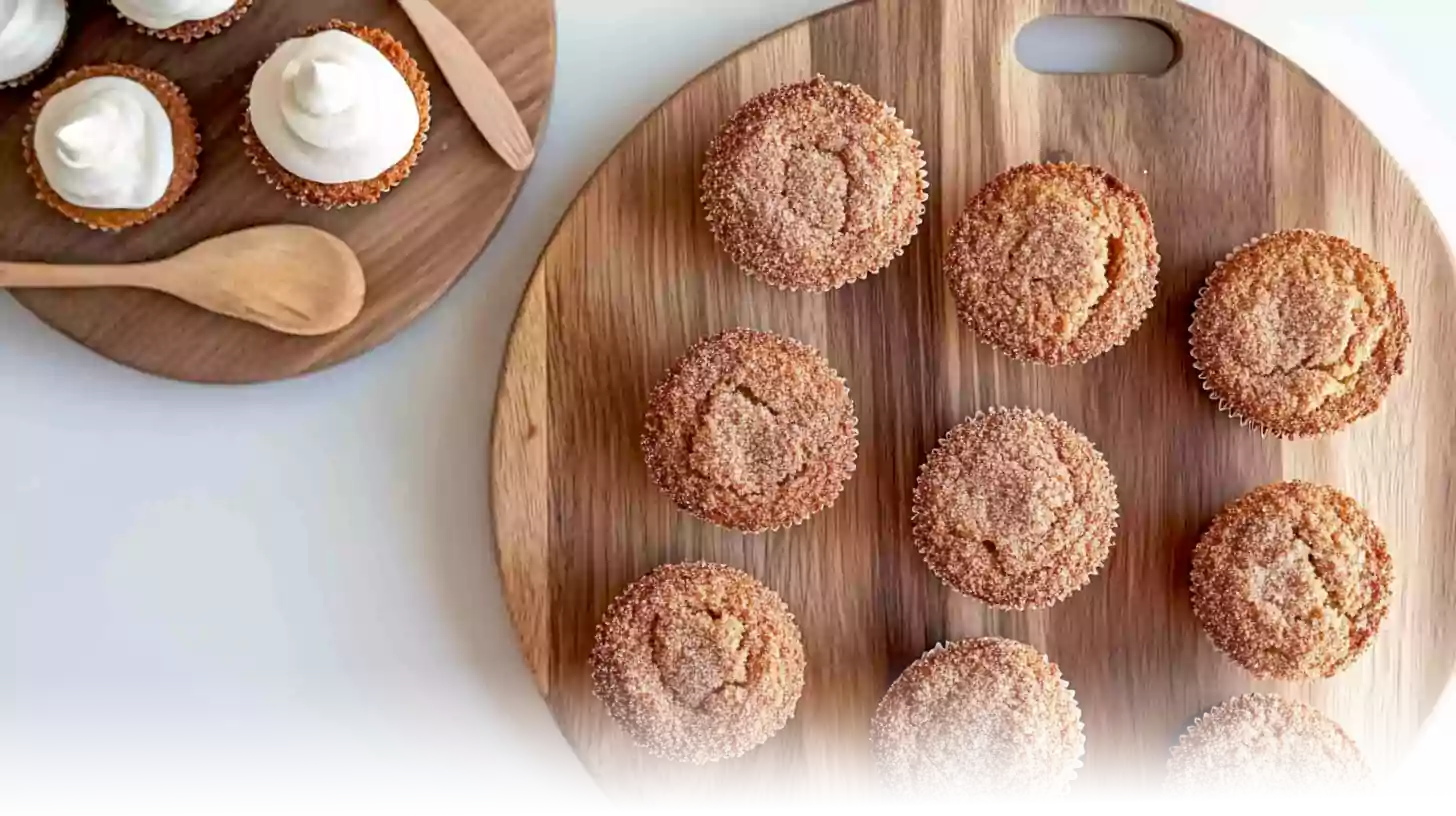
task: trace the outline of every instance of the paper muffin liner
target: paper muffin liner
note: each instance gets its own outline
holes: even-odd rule
[[[1221,646],[1214,638],[1205,622],[1205,614],[1193,587],[1194,567],[1190,566],[1188,587],[1190,606],[1203,639],[1226,661],[1256,680],[1297,683],[1318,682],[1331,679],[1344,673],[1353,665],[1373,653],[1375,639],[1389,617],[1396,594],[1397,579],[1393,559],[1390,554],[1390,543],[1367,509],[1353,497],[1333,487],[1299,479],[1287,479],[1258,487],[1245,493],[1221,507],[1207,527],[1201,533],[1193,551],[1194,565],[1198,549],[1209,533],[1231,508],[1263,489],[1279,485],[1303,485],[1332,490],[1356,506],[1361,514],[1369,520],[1380,537],[1380,542],[1389,571],[1383,574],[1383,580],[1379,581],[1384,607],[1367,639],[1358,651],[1348,657],[1348,662],[1340,665],[1333,674],[1282,675],[1276,672],[1255,669]]]
[[[293,174],[278,164],[254,130],[247,101],[251,96],[251,79],[243,92],[244,110],[240,129],[245,152],[254,168],[274,189],[301,206],[329,210],[376,204],[387,194],[408,179],[423,153],[432,123],[432,107],[429,83],[413,57],[400,45],[400,49],[419,73],[419,88],[410,82],[411,88],[424,102],[417,139],[409,154],[379,176],[365,181],[330,184],[311,182]],[[327,24],[306,29],[300,36],[310,36],[325,30],[340,30],[376,45],[363,35],[378,32],[393,38],[388,32],[336,19]],[[293,180],[339,194],[339,198],[321,199],[299,191],[298,185],[289,183]],[[351,190],[361,195],[347,196]],[[258,63],[259,68],[266,61],[266,57]],[[277,46],[268,56],[276,52]]]
[[[1045,604],[1002,605],[971,594],[961,592],[930,560],[923,545],[917,535],[915,542],[916,549],[929,570],[948,588],[959,595],[973,599],[993,609],[1004,611],[1023,611],[1048,609],[1072,597],[1090,584],[1110,562],[1120,520],[1120,502],[1116,493],[1116,480],[1100,448],[1078,429],[1051,413],[1038,409],[997,406],[981,410],[958,423],[941,437],[932,452],[943,446],[960,427],[1000,414],[1038,417],[1069,431],[1087,442],[1094,455],[1094,459],[1106,472],[1114,487],[1114,505],[1111,512],[1110,526],[1107,534],[1111,541],[1106,555],[1080,582],[1058,597]],[[929,456],[921,465],[912,496],[911,519],[912,535],[926,515],[922,510],[922,479],[930,464]]]
[[[785,334],[740,326],[714,333],[694,342],[668,369],[659,379],[649,395],[649,404],[655,399],[658,389],[665,387],[671,380],[679,363],[690,356],[701,344],[714,339],[728,332],[741,330],[764,332],[790,341],[811,350],[824,361],[830,377],[841,385],[849,396],[852,409],[851,417],[850,440],[854,455],[839,486],[839,490],[832,499],[821,507],[804,509],[784,523],[755,530],[749,530],[730,527],[678,502],[672,494],[670,487],[659,480],[657,470],[649,464],[647,470],[654,485],[681,511],[698,520],[714,526],[748,535],[761,535],[790,529],[801,525],[813,517],[832,508],[843,495],[845,488],[857,470],[860,433],[858,412],[853,409],[853,395],[846,380],[829,362],[826,355],[819,349]],[[639,438],[639,446],[645,453],[652,438],[645,431]]]
[[[70,17],[69,2],[63,2],[63,9],[66,16],[63,25],[61,37],[54,50],[40,66],[25,74],[9,80],[0,81],[0,90],[17,88],[27,85],[35,80],[52,66],[64,47],[66,40],[70,33]]]
[[[1189,351],[1202,388],[1215,403],[1221,412],[1239,421],[1240,425],[1255,430],[1264,438],[1273,437],[1287,441],[1322,438],[1346,429],[1356,422],[1373,414],[1383,404],[1387,394],[1382,394],[1380,399],[1370,410],[1330,427],[1309,432],[1296,432],[1274,427],[1248,415],[1234,402],[1223,394],[1209,381],[1204,362],[1198,358],[1195,331],[1204,298],[1230,262],[1240,255],[1253,249],[1266,240],[1286,234],[1306,234],[1334,240],[1351,246],[1368,257],[1368,253],[1344,239],[1327,231],[1305,228],[1296,228],[1265,233],[1240,245],[1215,264],[1214,268],[1198,291],[1189,330]]]
[[[874,268],[862,271],[857,277],[838,282],[826,288],[793,285],[767,280],[756,271],[740,263],[734,249],[721,234],[706,192],[700,194],[699,202],[716,245],[749,277],[783,291],[820,294],[835,291],[845,286],[862,281],[886,269],[896,259],[902,257],[918,235],[923,224],[929,198],[928,166],[922,143],[916,138],[913,130],[897,116],[897,109],[886,102],[876,100],[887,117],[894,121],[906,138],[911,149],[918,158],[918,205],[909,234],[899,245],[893,248],[891,258]],[[862,88],[852,83],[829,81],[834,88]],[[721,128],[708,151],[710,159],[715,153],[719,136],[724,132]],[[823,74],[817,74],[808,81],[827,80]],[[724,128],[738,115],[736,111]],[[797,82],[786,85],[804,84]]]
[[[1066,694],[1075,716],[1076,754],[1053,782],[1052,795],[1065,796],[1079,776],[1079,771],[1085,764],[1086,743],[1085,726],[1075,691],[1062,674],[1059,666],[1045,653],[1030,644],[1010,638],[994,635],[982,636],[949,641],[943,640],[937,643],[912,662],[912,666],[940,653],[980,641],[1005,641],[1034,649],[1040,657],[1054,672],[1058,685]],[[908,665],[883,694],[871,721],[870,745],[877,775],[883,777],[884,769],[878,752],[875,748],[875,722],[879,719],[880,708],[909,670]]]
[[[1162,785],[1164,791],[1171,791],[1177,789],[1168,775],[1174,760],[1181,756],[1188,748],[1188,743],[1195,731],[1200,728],[1204,720],[1218,715],[1234,702],[1245,697],[1263,697],[1278,696],[1254,692],[1240,695],[1220,703],[1198,715],[1193,719],[1192,723],[1179,734],[1176,744],[1169,750],[1165,765],[1164,779]]]
[[[186,21],[165,29],[155,29],[147,27],[128,17],[112,4],[113,10],[128,26],[140,32],[159,39],[175,42],[188,43],[218,34],[232,25],[246,14],[255,0],[237,0],[234,6],[221,14],[209,19],[197,21]]]
[[[22,156],[28,172],[36,188],[35,198],[73,221],[95,231],[114,233],[148,223],[169,211],[184,199],[195,184],[203,150],[201,135],[188,98],[179,86],[161,73],[129,64],[114,63],[87,66],[70,71],[34,93],[28,122],[22,132]],[[106,210],[82,207],[66,202],[51,186],[41,167],[33,144],[35,123],[42,109],[52,96],[51,89],[60,86],[71,87],[73,78],[77,82],[99,76],[115,76],[139,82],[156,96],[159,90],[147,82],[157,83],[169,98],[159,99],[174,129],[174,160],[178,152],[176,128],[180,124],[190,131],[193,145],[191,166],[175,165],[172,173],[187,172],[191,176],[178,192],[173,193],[171,183],[162,199],[149,207],[139,210]],[[101,223],[86,216],[94,214],[104,215],[122,212],[141,213],[135,220],[119,225]],[[175,111],[169,102],[181,104]]]
[[[1204,721],[1216,717],[1239,701],[1249,699],[1273,699],[1315,712],[1320,718],[1329,722],[1340,736],[1359,754],[1366,771],[1366,778],[1352,780],[1357,787],[1367,784],[1370,776],[1370,768],[1358,744],[1340,724],[1311,705],[1276,694],[1261,692],[1248,692],[1228,699],[1208,709],[1195,717],[1190,725],[1181,732],[1175,745],[1170,748],[1165,765],[1165,775],[1162,785],[1165,791],[1179,789],[1167,775],[1172,766],[1174,760],[1190,749],[1188,744],[1194,733],[1203,725]]]
[[[632,581],[613,598],[593,629],[593,644],[588,663],[591,679],[592,696],[601,704],[620,731],[628,737],[636,748],[660,759],[694,765],[707,765],[739,758],[769,742],[789,725],[797,714],[798,704],[802,699],[806,676],[802,677],[791,708],[782,723],[762,741],[702,762],[686,760],[640,738],[634,729],[616,718],[604,690],[611,685],[609,675],[597,661],[595,654],[597,647],[602,641],[607,622],[620,612],[623,604],[627,603],[629,592],[638,584],[664,570],[688,567],[723,569],[746,576],[771,595],[777,610],[784,614],[803,646],[803,633],[797,619],[778,591],[747,571],[730,565],[700,560],[660,564]],[[807,658],[804,667],[800,667],[800,674],[806,675]]]
[[[1047,362],[1013,350],[975,330],[972,319],[963,311],[960,296],[954,296],[958,318],[963,326],[974,334],[976,339],[1000,354],[1016,362],[1040,368],[1058,368],[1075,365],[1083,365],[1125,346],[1146,323],[1148,315],[1156,304],[1159,290],[1162,261],[1161,251],[1156,239],[1156,228],[1144,196],[1138,191],[1101,167],[1072,161],[1055,162],[1029,162],[1009,169],[993,177],[992,181],[1020,167],[1031,165],[1054,168],[1092,168],[1112,178],[1128,190],[1136,194],[1141,205],[1140,210],[1146,218],[1154,239],[1150,259],[1154,271],[1150,293],[1136,321],[1128,332],[1103,351],[1058,363]],[[948,242],[953,245],[960,225],[959,217]],[[980,189],[968,200],[966,210],[980,193]]]

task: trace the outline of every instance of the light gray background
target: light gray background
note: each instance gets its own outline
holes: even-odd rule
[[[570,200],[623,134],[685,81],[732,50],[784,24],[837,3],[820,0],[559,0],[559,74],[545,147],[517,206],[484,258],[443,303],[391,344],[341,368],[299,381],[240,389],[183,385],[142,376],[90,354],[0,295],[0,709],[0,810],[27,812],[148,804],[153,812],[267,806],[272,813],[351,807],[355,812],[477,810],[535,794],[562,801],[595,794],[528,681],[502,606],[490,537],[487,451],[494,393],[510,321],[533,262]],[[1292,56],[1355,108],[1416,178],[1450,235],[1456,227],[1451,143],[1456,123],[1449,36],[1456,9],[1443,1],[1197,0]],[[1412,763],[1411,779],[1445,771],[1442,759],[1456,744],[1456,716],[1448,694],[1446,710]]]

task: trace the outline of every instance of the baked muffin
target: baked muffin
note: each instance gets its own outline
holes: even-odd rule
[[[1358,747],[1336,723],[1308,705],[1267,694],[1247,694],[1224,703],[1196,720],[1172,751],[1168,763],[1166,785],[1170,790],[1186,793],[1218,794],[1310,791],[1329,792],[1358,786],[1368,781],[1371,774]]]
[[[945,265],[961,319],[985,342],[1015,359],[1052,365],[1086,362],[1125,342],[1140,325],[1154,302],[1160,260],[1152,220],[1143,196],[1100,168],[1069,163],[1023,165],[999,175],[972,197],[953,232]]]
[[[68,3],[64,0],[0,0],[0,90],[26,85],[45,71],[59,52],[64,42],[68,21]]]
[[[72,71],[37,93],[32,108],[33,118],[23,137],[24,158],[41,200],[74,221],[98,230],[115,231],[149,222],[178,204],[196,180],[201,150],[197,127],[187,100],[180,88],[159,73],[131,65],[113,64],[87,67]]]
[[[962,422],[944,438],[923,467],[914,492],[912,516],[916,544],[933,572],[953,589],[1001,609],[1045,608],[1067,597],[1090,581],[1107,559],[1113,544],[1118,507],[1115,481],[1102,455],[1086,437],[1051,415],[1020,409],[993,409]]]
[[[431,121],[430,91],[422,71],[401,43],[386,31],[337,20],[282,44],[259,67],[251,83],[243,126],[245,149],[255,167],[276,188],[300,204],[328,209],[375,203],[409,176],[423,149]]]
[[[791,719],[804,683],[805,659],[799,631],[781,597],[744,572],[718,564],[697,563],[662,566],[631,585],[613,602],[598,627],[591,662],[594,693],[639,746],[662,758],[700,764],[738,756],[767,741]]]
[[[854,470],[858,443],[856,417],[847,386],[818,351],[798,341],[772,333],[739,328],[697,342],[650,395],[643,445],[647,467],[655,483],[682,509],[708,522],[750,534],[796,525],[833,503]]]
[[[1303,680],[1330,677],[1347,667],[1369,648],[1389,609],[1394,571],[1383,534],[1355,500],[1330,487],[1294,481],[1260,487],[1223,509],[1195,547],[1191,580],[1193,610],[1215,646],[1260,678]]]
[[[979,638],[936,647],[907,668],[891,686],[878,707],[872,723],[873,748],[882,781],[896,793],[933,799],[963,797],[1060,793],[1070,784],[1081,764],[1085,743],[1079,709],[1073,693],[1055,665],[1030,645],[999,638]]]
[[[1203,384],[1220,407],[1263,432],[1287,438],[1316,436],[1334,432],[1376,411],[1404,366],[1410,339],[1407,311],[1384,266],[1344,239],[1311,230],[1295,230],[1268,235],[1234,252],[1215,268],[1199,298],[1191,330],[1192,353]]]
[[[750,275],[785,290],[824,292],[864,278],[887,266],[911,242],[923,217],[928,188],[921,146],[890,108],[857,86],[816,78],[778,88],[751,99],[725,126],[710,147],[702,180],[702,200],[713,235],[735,263]]]
[[[253,0],[109,0],[122,18],[136,29],[158,38],[186,43],[219,33],[242,17],[251,7]]]

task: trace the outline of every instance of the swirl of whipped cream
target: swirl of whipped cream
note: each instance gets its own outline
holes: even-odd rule
[[[225,13],[237,4],[237,0],[112,0],[113,4],[122,15],[144,27],[156,30],[166,29],[187,22],[207,20]]]
[[[66,29],[67,11],[65,0],[0,0],[0,83],[20,78],[43,66],[58,49]]]
[[[397,68],[375,46],[343,31],[331,30],[285,42],[257,70],[250,91],[250,120],[260,142],[283,168],[302,178],[326,185],[375,179],[410,154],[422,123],[412,89]]]
[[[146,209],[163,199],[173,175],[175,158],[171,120],[155,95],[143,84],[123,77],[103,76],[86,79],[50,98],[38,115],[34,130],[34,144],[38,161],[49,184],[63,200],[75,205],[95,209]]]

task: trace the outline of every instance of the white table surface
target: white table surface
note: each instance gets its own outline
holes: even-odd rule
[[[597,796],[528,680],[501,602],[490,534],[487,452],[494,394],[510,321],[534,261],[564,210],[598,163],[639,119],[700,70],[754,38],[834,3],[830,0],[558,0],[559,72],[545,147],[516,207],[485,256],[445,301],[389,345],[353,363],[303,380],[248,388],[198,387],[149,378],[104,360],[47,328],[7,297],[0,297],[0,590],[0,812],[243,812],[490,812],[528,795],[562,802]],[[1449,40],[1456,4],[1415,0],[1196,0],[1295,58],[1361,114],[1415,178],[1450,235],[1456,235],[1456,102]],[[1450,694],[1405,773],[1414,779],[1438,779],[1456,742],[1456,703]]]

